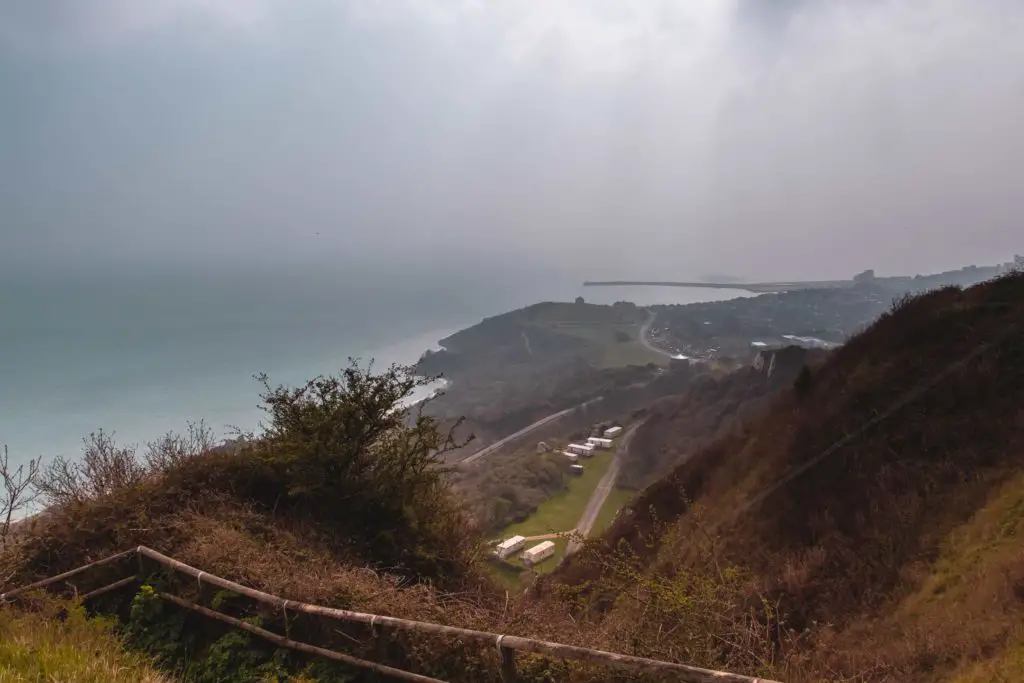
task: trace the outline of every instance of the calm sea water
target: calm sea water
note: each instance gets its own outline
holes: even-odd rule
[[[76,455],[83,436],[100,428],[115,432],[118,442],[141,444],[171,430],[182,430],[188,420],[203,419],[222,437],[231,426],[254,430],[261,417],[255,373],[267,372],[273,382],[294,385],[316,375],[338,371],[353,356],[379,364],[411,363],[445,336],[485,317],[541,300],[570,300],[578,294],[601,304],[625,298],[643,304],[699,301],[730,296],[713,291],[582,288],[570,279],[551,274],[525,278],[518,272],[502,277],[492,271],[453,273],[360,272],[320,273],[295,272],[197,273],[185,271],[3,280],[0,316],[0,444],[7,444],[15,462],[36,456]]]

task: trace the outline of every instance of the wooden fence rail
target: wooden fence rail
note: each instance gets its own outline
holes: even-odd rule
[[[367,624],[373,629],[379,627],[444,636],[489,647],[496,647],[501,655],[502,680],[508,683],[516,681],[515,653],[519,652],[543,655],[565,660],[573,660],[631,670],[671,675],[682,683],[779,683],[769,680],[686,665],[516,636],[488,632],[327,607],[287,600],[202,571],[144,546],[133,549],[0,595],[0,603],[28,590],[46,587],[84,572],[135,555],[141,562],[146,559],[208,584],[274,607],[287,617],[288,611],[303,613],[350,623]],[[436,679],[378,664],[289,639],[171,595],[160,594],[160,598],[185,608],[243,629],[280,646],[301,651],[363,668],[368,668],[402,680],[439,683]],[[83,595],[86,600],[131,584],[137,577],[132,575]]]

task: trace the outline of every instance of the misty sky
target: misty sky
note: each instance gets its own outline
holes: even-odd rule
[[[425,256],[442,265],[458,258],[565,269],[582,277],[689,277],[721,272],[758,278],[847,276],[868,266],[890,274],[1000,261],[1024,250],[1024,6],[1017,0],[697,0],[686,1],[538,0],[4,0],[0,5],[0,265],[239,262],[320,262],[405,263]]]

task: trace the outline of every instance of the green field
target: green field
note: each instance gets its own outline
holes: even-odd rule
[[[580,519],[592,494],[613,460],[615,452],[614,448],[609,450],[599,451],[591,458],[581,458],[580,462],[585,468],[583,475],[569,478],[567,490],[560,492],[541,504],[531,516],[522,522],[508,526],[500,532],[501,539],[521,534],[526,537],[572,531]],[[555,539],[556,549],[555,554],[532,568],[535,572],[546,572],[554,569],[564,554],[568,542],[567,538]],[[494,575],[511,588],[517,588],[524,584],[531,571],[518,575],[494,567]],[[507,559],[511,564],[523,566],[517,555]],[[609,502],[616,498],[616,490],[609,496]],[[596,524],[600,524],[600,515]],[[601,515],[606,513],[602,508]]]
[[[630,501],[637,492],[632,490],[616,488],[611,491],[596,519],[590,536],[597,536],[604,532],[611,524],[619,510]]]
[[[540,505],[536,511],[524,521],[505,528],[501,533],[502,539],[515,535],[530,536],[569,531],[573,529],[579,521],[592,494],[614,457],[614,449],[597,452],[592,458],[581,458],[579,462],[585,467],[582,475],[568,478],[567,489],[556,494]]]
[[[561,333],[584,339],[592,345],[591,355],[599,367],[619,367],[631,365],[644,365],[651,363],[667,365],[669,361],[668,356],[654,352],[639,341],[640,323],[623,323],[589,322],[591,323],[552,324],[551,328]],[[619,341],[616,336],[616,332],[624,332],[630,336],[630,341]]]

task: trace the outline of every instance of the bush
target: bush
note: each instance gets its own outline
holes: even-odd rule
[[[214,436],[212,431],[203,420],[196,422],[188,422],[187,431],[185,435],[169,432],[156,441],[148,443],[145,457],[146,465],[151,472],[165,472],[181,464],[186,461],[209,452],[214,446]]]
[[[31,509],[39,494],[37,487],[41,460],[33,459],[26,464],[13,468],[10,465],[7,447],[5,445],[0,452],[0,485],[2,489],[0,493],[0,548],[6,549],[9,536],[17,517]]]
[[[365,554],[378,562],[409,570],[421,577],[439,578],[459,575],[475,557],[476,544],[450,492],[442,455],[459,446],[452,435],[459,423],[443,434],[434,419],[405,405],[414,390],[433,380],[415,377],[406,366],[393,366],[378,375],[353,363],[338,376],[318,377],[297,388],[272,387],[266,376],[259,376],[265,391],[261,396],[270,419],[261,438],[244,451],[270,472],[270,480],[261,481],[259,495],[265,504],[298,512],[334,537],[362,547]]]
[[[137,459],[135,447],[117,447],[112,435],[100,430],[84,439],[85,447],[80,460],[76,461],[59,456],[40,474],[38,488],[48,503],[59,505],[79,503],[132,487],[142,482],[147,473],[146,467]]]

